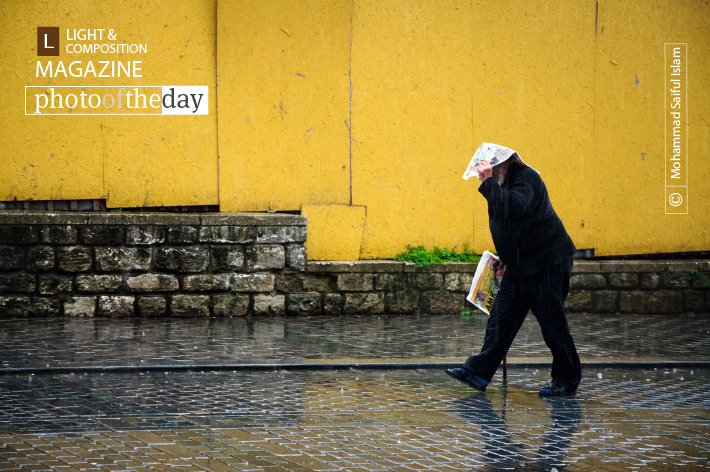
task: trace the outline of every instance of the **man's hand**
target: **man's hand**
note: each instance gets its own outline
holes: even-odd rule
[[[476,169],[478,173],[478,177],[481,182],[492,176],[492,167],[488,160],[484,160],[477,164]]]

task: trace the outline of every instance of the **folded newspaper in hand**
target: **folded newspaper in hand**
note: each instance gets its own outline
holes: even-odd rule
[[[484,160],[488,161],[492,167],[493,167],[509,159],[516,151],[513,150],[504,146],[484,142],[476,151],[467,168],[462,177],[464,180],[468,180],[472,176],[478,177],[478,172],[476,168],[479,163]],[[520,158],[520,163],[526,165]]]
[[[505,268],[505,266],[500,259],[488,251],[484,251],[476,270],[472,284],[468,295],[467,300],[490,316],[490,310],[499,291],[501,282]]]

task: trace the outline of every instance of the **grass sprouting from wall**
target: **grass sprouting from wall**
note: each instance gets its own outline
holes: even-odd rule
[[[413,263],[420,267],[436,264],[445,264],[449,262],[462,262],[479,263],[481,255],[469,251],[465,247],[463,252],[459,252],[454,249],[450,250],[436,247],[432,250],[426,250],[424,246],[407,246],[407,251],[397,254],[393,259],[400,262],[408,262]]]

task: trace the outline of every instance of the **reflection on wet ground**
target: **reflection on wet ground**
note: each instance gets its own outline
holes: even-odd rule
[[[0,329],[0,368],[93,365],[156,365],[274,363],[301,362],[305,359],[442,359],[465,358],[481,346],[487,318],[483,314],[463,317],[457,315],[409,316],[387,317],[228,318],[208,319],[47,319],[40,322],[32,318],[4,320]],[[644,359],[710,360],[710,315],[637,316],[625,315],[574,314],[569,316],[570,327],[582,360],[607,359],[627,360]],[[512,358],[546,358],[548,354],[535,319],[531,315],[525,322],[509,353]]]
[[[535,392],[547,379],[547,372],[514,368],[505,384],[497,383],[484,394],[474,392],[437,371],[425,370],[383,372],[365,371],[335,372],[226,372],[32,376],[1,376],[0,459],[10,466],[2,470],[61,470],[62,466],[101,464],[101,470],[149,470],[157,464],[206,470],[272,470],[378,470],[406,468],[424,470],[588,470],[696,470],[706,466],[710,457],[707,428],[710,422],[710,399],[706,394],[710,370],[615,370],[587,372],[579,394],[572,398],[540,399]]]
[[[504,470],[631,471],[704,470],[710,462],[710,367],[682,368],[658,364],[658,368],[587,368],[576,398],[540,399],[536,391],[549,380],[549,369],[511,368],[506,382],[497,375],[485,395],[476,392],[436,370],[240,371],[146,371],[102,373],[0,375],[0,470],[118,470],[123,471],[182,470]],[[429,360],[463,358],[481,345],[486,318],[475,316],[396,317],[139,320],[81,319],[4,319],[0,332],[2,368],[93,365],[178,365],[307,362],[312,359]],[[709,360],[710,316],[630,316],[570,315],[570,324],[583,359],[654,360],[662,361]],[[548,356],[533,317],[529,318],[515,342],[511,355],[522,359]]]

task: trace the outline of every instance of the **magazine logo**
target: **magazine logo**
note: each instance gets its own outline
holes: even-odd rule
[[[25,86],[25,115],[134,115],[208,115],[208,86]]]
[[[59,27],[37,27],[37,56],[59,56],[59,50],[60,46],[59,41]]]

